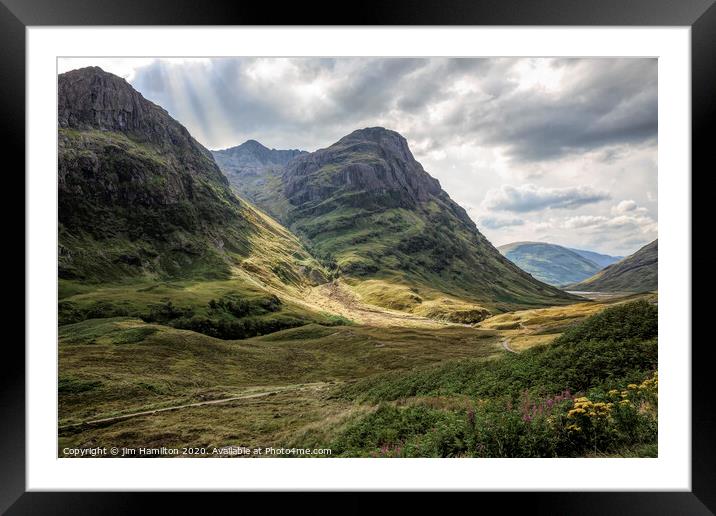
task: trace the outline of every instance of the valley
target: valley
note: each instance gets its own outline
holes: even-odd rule
[[[574,457],[597,453],[656,455],[657,298],[655,245],[645,260],[633,255],[601,269],[599,264],[619,258],[552,245],[536,262],[550,264],[548,278],[521,268],[492,245],[468,214],[415,159],[403,135],[381,127],[359,128],[316,152],[270,149],[254,140],[220,151],[209,151],[161,107],[148,100],[122,79],[93,66],[59,75],[58,409],[58,457],[76,456],[65,450],[104,447],[193,449],[191,456],[217,456],[212,450],[226,447],[331,449],[331,457]],[[592,273],[609,281],[610,288],[585,288]],[[572,293],[554,285],[581,280]],[[579,412],[589,401],[603,408]]]
[[[301,308],[314,313],[336,313],[353,322],[347,325],[310,324],[243,340],[223,340],[127,317],[93,319],[60,327],[60,433],[58,452],[68,447],[111,446],[119,442],[128,447],[154,446],[210,448],[228,446],[267,447],[326,447],[354,421],[376,411],[381,403],[356,403],[340,398],[342,388],[383,375],[425,370],[443,364],[456,364],[474,361],[489,363],[511,354],[548,344],[567,329],[610,306],[646,299],[654,303],[655,294],[622,297],[603,302],[590,301],[567,306],[512,312],[488,318],[476,326],[437,321],[361,304],[330,283],[310,289]],[[439,402],[461,406],[463,397]]]

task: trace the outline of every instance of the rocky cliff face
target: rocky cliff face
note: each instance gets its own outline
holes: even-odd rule
[[[264,258],[277,270],[288,271],[284,276],[300,279],[299,260],[310,266],[310,258],[293,237],[237,198],[209,152],[195,140],[183,126],[169,116],[165,110],[145,99],[125,81],[96,67],[71,71],[59,76],[58,116],[59,162],[58,173],[60,256],[60,277],[84,280],[125,279],[130,276],[227,278],[232,268],[254,253],[257,241],[278,241],[281,252]]]
[[[441,191],[439,182],[428,175],[414,159],[405,139],[397,133],[380,128],[371,128],[355,131],[329,147],[297,158],[288,167],[284,174],[285,184],[284,192],[293,205],[316,201],[322,201],[341,190],[354,190],[382,196],[393,194],[392,198],[408,206],[415,206]]]
[[[428,174],[414,158],[404,137],[397,132],[378,127],[373,127],[354,131],[329,147],[294,159],[287,166],[283,174],[284,194],[292,205],[300,207],[302,213],[319,214],[335,207],[329,200],[341,196],[340,204],[348,203],[354,206],[373,206],[387,208],[419,209],[423,205],[430,202],[436,202],[467,225],[475,228],[474,224],[463,208],[453,202],[441,188],[439,181]]]
[[[189,133],[187,129],[176,121],[161,107],[147,100],[122,78],[105,72],[100,67],[89,67],[61,74],[58,79],[58,124],[61,129],[84,131],[116,132],[125,135],[135,143],[149,145],[172,165],[180,165],[184,172],[193,175],[202,175],[218,183],[228,184],[227,180],[220,171],[209,151],[199,144]]]

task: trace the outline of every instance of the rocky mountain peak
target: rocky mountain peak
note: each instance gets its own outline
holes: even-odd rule
[[[391,154],[398,158],[409,162],[414,160],[406,139],[396,131],[391,130],[381,127],[372,127],[356,130],[342,138],[334,145],[339,146],[362,144],[368,143],[377,145],[383,152]]]
[[[215,157],[220,164],[229,168],[244,167],[258,167],[267,166],[284,165],[294,157],[307,152],[298,149],[280,150],[269,148],[255,140],[250,139],[240,145],[222,150],[212,151]]]
[[[412,208],[443,193],[438,181],[429,175],[414,158],[404,137],[397,132],[380,127],[373,127],[354,131],[327,148],[298,157],[289,163],[284,174],[285,194],[293,204],[303,204],[307,201],[320,201],[342,193],[353,192],[362,193],[356,199],[367,197],[392,205]]]
[[[164,109],[146,99],[124,79],[94,66],[69,71],[58,76],[58,123],[60,127],[83,130],[94,129],[105,131],[116,131],[131,135],[137,140],[163,145],[167,144],[184,146],[197,144],[186,129],[172,118]]]
[[[154,151],[179,165],[190,174],[201,175],[224,185],[228,184],[209,152],[193,138],[185,127],[171,117],[166,110],[146,99],[124,79],[95,66],[69,71],[58,76],[58,126],[63,129],[122,133],[138,144],[150,144]]]

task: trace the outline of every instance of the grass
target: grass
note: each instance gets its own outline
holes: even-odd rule
[[[60,426],[94,419],[252,393],[276,391],[272,396],[187,408],[100,425],[67,428],[60,433],[59,446],[112,445],[131,446],[269,446],[330,447],[335,455],[358,456],[460,456],[478,453],[454,432],[465,434],[465,415],[472,409],[487,423],[506,410],[503,404],[506,397],[518,404],[526,389],[535,397],[561,391],[565,387],[588,390],[597,385],[602,389],[628,381],[640,381],[656,363],[656,341],[633,338],[649,330],[646,324],[621,325],[613,311],[631,305],[594,303],[598,307],[613,307],[563,335],[560,345],[537,346],[518,355],[504,353],[499,342],[508,331],[460,326],[424,327],[371,327],[354,324],[334,326],[311,324],[245,340],[223,340],[129,317],[88,320],[60,327]],[[627,443],[620,448],[599,448],[599,454],[639,453],[641,444]],[[174,285],[138,288],[145,297],[179,289]],[[557,448],[531,448],[523,453],[556,453]],[[590,336],[626,339],[613,342],[583,340]],[[519,413],[503,424],[522,425]],[[617,325],[621,333],[604,333],[604,329]],[[649,312],[651,304],[637,304]],[[575,341],[582,343],[569,352]]]
[[[418,395],[461,394],[472,396],[509,396],[516,399],[526,388],[542,396],[568,389],[574,392],[587,390],[590,386],[634,374],[638,376],[655,367],[657,362],[656,327],[656,308],[644,300],[612,307],[587,319],[555,339],[552,345],[534,347],[520,354],[511,354],[498,361],[487,363],[479,360],[446,362],[437,366],[417,371],[398,372],[374,377],[343,387],[338,396],[374,402],[387,401]]]
[[[316,426],[322,426],[327,422],[345,418],[358,413],[351,404],[334,402],[327,404],[320,389],[308,389],[304,391],[287,391],[273,396],[235,401],[226,404],[187,408],[180,411],[162,413],[160,417],[145,417],[126,420],[107,426],[97,426],[88,431],[76,432],[69,430],[62,433],[58,441],[58,452],[67,447],[102,446],[110,447],[119,444],[132,448],[147,447],[207,447],[207,456],[212,456],[212,448],[230,446],[260,447],[279,444],[283,447],[291,438]]]
[[[71,371],[80,381],[102,380],[102,387],[91,391],[64,396],[60,400],[60,421],[74,421],[109,415],[119,411],[137,411],[160,400],[181,402],[198,399],[202,396],[229,397],[250,387],[286,385],[311,382],[341,382],[382,372],[425,365],[449,358],[489,357],[500,351],[493,337],[480,339],[474,330],[459,327],[440,329],[372,328],[356,326],[334,326],[308,325],[255,338],[238,341],[219,340],[193,332],[159,325],[148,325],[137,319],[116,318],[90,320],[60,328],[60,371]],[[141,329],[155,329],[143,341],[126,343],[126,331]],[[161,394],[146,388],[146,384],[161,385]]]

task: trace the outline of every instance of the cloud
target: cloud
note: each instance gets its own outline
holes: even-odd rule
[[[636,210],[638,206],[636,202],[632,200],[623,200],[618,205],[613,208],[613,211],[620,213],[625,213]]]
[[[299,142],[307,151],[326,146],[358,127],[381,125],[403,132],[410,142],[421,145],[424,139],[478,146],[502,146],[506,155],[518,162],[544,161],[624,143],[634,144],[655,139],[657,131],[657,59],[406,58],[216,58],[199,60],[153,59],[128,61],[126,66],[109,59],[106,64],[117,69],[141,92],[164,107],[186,125],[205,145],[214,148],[237,144],[251,137],[278,147],[295,147]],[[204,115],[207,108],[211,108],[211,116]]]
[[[572,230],[577,229],[582,230],[587,229],[594,232],[598,232],[608,234],[609,231],[618,230],[625,230],[632,233],[651,234],[656,235],[658,229],[655,221],[650,217],[645,215],[637,214],[635,215],[618,215],[613,217],[599,216],[576,216],[565,219],[562,224],[563,228]]]
[[[597,225],[606,223],[609,219],[603,216],[593,216],[583,215],[568,218],[563,222],[562,227],[569,229],[577,229],[597,226]]]
[[[602,201],[610,198],[609,193],[586,186],[549,188],[537,186],[533,184],[515,185],[503,185],[499,188],[488,191],[483,202],[483,207],[492,210],[500,210],[516,212],[528,212],[546,209],[575,209],[585,205]]]
[[[491,229],[496,229],[517,226],[521,226],[525,224],[525,220],[518,218],[505,218],[486,216],[479,219],[478,223],[481,227],[485,227]]]

